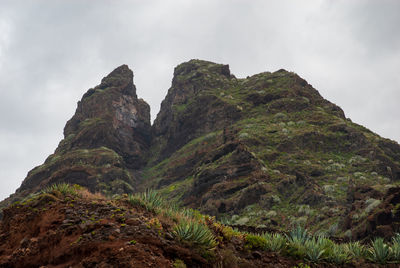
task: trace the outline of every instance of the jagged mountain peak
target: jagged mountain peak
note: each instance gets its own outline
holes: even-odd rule
[[[89,97],[93,94],[100,91],[107,90],[112,90],[117,91],[125,95],[134,96],[132,97],[137,98],[136,92],[136,88],[133,82],[134,75],[132,70],[125,63],[115,69],[109,74],[101,80],[101,83],[97,86],[88,90],[83,96],[83,99]]]

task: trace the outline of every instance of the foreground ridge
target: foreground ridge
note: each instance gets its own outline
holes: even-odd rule
[[[384,267],[396,267],[400,259],[400,235],[396,236],[390,245],[377,238],[370,246],[354,243],[338,244],[323,236],[313,236],[305,229],[298,227],[287,234],[274,233],[252,234],[235,230],[216,221],[215,218],[203,215],[195,210],[183,209],[163,199],[157,192],[151,191],[134,195],[120,195],[110,199],[98,194],[91,194],[88,190],[77,185],[58,184],[48,187],[43,191],[6,209],[0,230],[0,267],[29,267],[33,266],[62,267],[112,267],[292,267],[369,267],[379,267],[375,263],[385,265]],[[386,248],[388,253],[381,254]]]

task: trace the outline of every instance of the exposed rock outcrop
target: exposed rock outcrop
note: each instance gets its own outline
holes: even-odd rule
[[[67,122],[64,131],[65,140],[61,142],[59,148],[57,148],[56,153],[76,149],[90,149],[104,146],[113,150],[118,154],[122,156],[125,163],[131,168],[137,169],[143,166],[150,142],[150,107],[145,101],[137,98],[135,85],[133,83],[133,72],[129,69],[127,65],[122,65],[109,74],[108,76],[102,79],[101,84],[87,91],[78,105],[75,115]]]
[[[354,199],[351,210],[346,219],[345,224],[346,229],[350,230],[349,234],[353,240],[365,239],[370,239],[374,237],[383,237],[390,240],[400,229],[400,187],[394,187],[388,189],[386,193],[382,194],[371,189],[363,189],[365,197],[360,196],[360,190],[354,193]]]
[[[220,90],[229,89],[234,85],[236,80],[234,76],[230,74],[229,66],[205,61],[196,60],[192,60],[188,62],[181,64],[175,68],[172,84],[165,99],[161,105],[161,109],[155,120],[152,128],[153,138],[152,144],[157,150],[158,155],[156,159],[161,160],[169,156],[178,149],[193,139],[213,131],[218,130],[230,125],[240,118],[240,109],[235,105],[222,101],[218,95],[216,89]]]

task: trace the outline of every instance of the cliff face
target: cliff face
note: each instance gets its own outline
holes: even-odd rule
[[[343,111],[336,105],[324,99],[311,85],[294,73],[283,70],[262,73],[240,80],[230,73],[229,66],[200,60],[192,60],[176,67],[170,88],[154,123],[151,127],[149,107],[143,100],[137,98],[131,70],[125,64],[119,67],[102,80],[100,85],[88,90],[79,103],[75,114],[67,123],[64,130],[64,139],[44,164],[32,170],[14,195],[2,204],[10,203],[54,183],[63,182],[83,185],[93,192],[99,191],[107,195],[136,192],[151,188],[157,189],[168,198],[215,216],[231,224],[283,228],[302,223],[312,229],[361,238],[390,224],[385,221],[367,221],[368,215],[378,215],[377,209],[386,210],[385,204],[395,207],[392,201],[386,201],[400,180],[400,146],[395,142],[383,138],[346,118]],[[398,221],[394,215],[388,222]]]
[[[178,149],[195,138],[230,125],[240,117],[240,111],[237,106],[223,101],[214,94],[207,94],[217,90],[221,90],[230,88],[234,86],[236,79],[230,72],[228,65],[217,64],[209,62],[192,60],[175,68],[172,84],[165,99],[162,103],[160,112],[155,120],[152,128],[153,140],[152,144],[157,155],[154,156],[156,160],[161,160],[169,156]]]
[[[142,167],[145,162],[144,159],[148,149],[150,141],[150,107],[145,101],[137,98],[136,89],[133,83],[133,72],[129,69],[127,65],[122,65],[109,74],[108,76],[102,79],[101,84],[87,91],[78,105],[75,115],[67,122],[64,130],[65,142],[61,142],[55,153],[62,152],[77,148],[84,149],[89,149],[104,146],[113,150],[122,157],[127,166],[134,169]]]

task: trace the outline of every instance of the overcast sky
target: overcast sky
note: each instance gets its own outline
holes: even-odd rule
[[[77,102],[88,89],[98,84],[102,78],[119,65],[127,63],[134,72],[138,96],[146,100],[151,106],[153,121],[170,85],[174,68],[177,64],[195,58],[228,64],[232,72],[239,78],[265,71],[273,71],[283,68],[297,73],[308,81],[326,98],[343,108],[347,117],[384,137],[400,141],[400,114],[399,110],[400,92],[400,0],[372,0],[368,1],[346,0],[287,1],[245,0],[118,1],[38,0],[31,1],[1,0],[0,8],[0,201],[18,188],[29,170],[42,163],[48,155],[52,153],[61,139],[64,125],[74,113]]]

